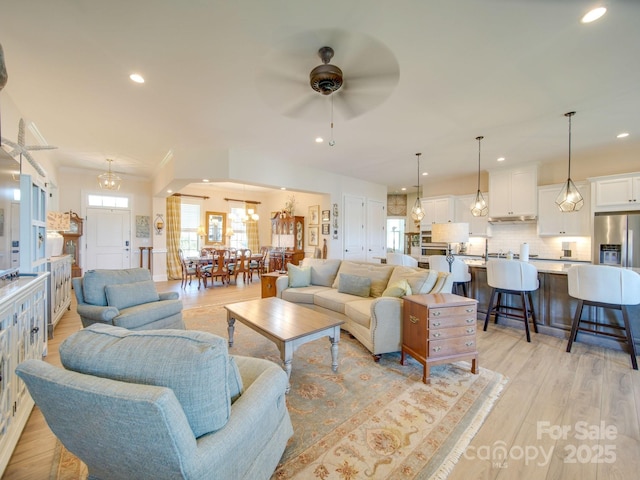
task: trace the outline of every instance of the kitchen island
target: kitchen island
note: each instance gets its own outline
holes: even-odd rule
[[[567,271],[574,263],[568,263],[560,261],[532,261],[531,263],[537,268],[540,285],[538,290],[532,293],[538,328],[539,332],[546,334],[568,339],[574,314],[579,300],[569,297]],[[475,258],[464,258],[465,263],[469,265],[471,280],[470,297],[478,300],[478,319],[484,321],[488,306],[491,290],[487,283],[486,267],[484,259]],[[621,312],[599,307],[584,307],[583,318],[589,317],[595,321],[604,323],[598,330],[613,332],[606,324],[623,325]],[[626,351],[625,344],[604,336],[579,333],[577,341]],[[631,322],[636,345],[640,345],[640,305],[628,307]],[[501,317],[499,323],[523,329],[522,321]],[[520,307],[519,300],[514,298],[506,298],[515,307]],[[639,268],[632,269],[640,273]]]

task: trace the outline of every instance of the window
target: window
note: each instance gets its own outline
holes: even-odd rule
[[[387,221],[387,252],[404,253],[404,244],[403,240],[404,238],[405,222],[404,218],[400,219],[396,218],[388,218]]]
[[[233,229],[233,234],[229,240],[229,246],[236,248],[247,248],[248,243],[247,238],[246,223],[242,220],[246,214],[245,205],[243,202],[239,202],[229,201],[229,205],[230,211],[227,217],[227,224]]]
[[[129,197],[121,197],[101,195],[93,195],[89,194],[88,197],[88,205],[91,207],[101,207],[124,208],[129,208]]]
[[[200,226],[201,216],[200,211],[201,209],[199,204],[195,204],[181,203],[181,223],[180,246],[185,256],[188,257],[199,256],[200,252],[200,248],[198,234],[198,227]]]

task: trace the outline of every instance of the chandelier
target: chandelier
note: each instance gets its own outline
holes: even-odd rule
[[[477,191],[475,199],[471,207],[471,212],[474,217],[480,217],[488,215],[488,207],[486,201],[483,196],[480,189],[480,146],[481,140],[485,137],[479,136],[475,138],[478,140],[478,164],[477,187]]]
[[[421,221],[424,218],[425,214],[420,198],[420,159],[421,153],[416,153],[418,169],[417,174],[417,195],[416,200],[413,207],[411,211],[411,216],[414,221],[417,222]]]
[[[571,118],[576,112],[569,112],[564,114],[569,120],[569,138],[568,161],[568,176],[567,180],[556,198],[555,202],[561,212],[571,212],[578,211],[584,206],[584,200],[571,178]]]
[[[108,166],[108,171],[97,176],[99,187],[104,190],[110,190],[115,191],[119,190],[121,185],[122,179],[117,175],[112,172],[111,168],[111,164],[113,160],[107,158]]]

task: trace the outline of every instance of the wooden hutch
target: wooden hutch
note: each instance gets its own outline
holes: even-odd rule
[[[284,212],[278,212],[271,220],[271,235],[272,249],[269,255],[270,260],[269,271],[286,270],[285,264],[292,263],[297,266],[304,257],[305,223],[304,216],[292,216]],[[282,265],[283,254],[281,249],[284,249],[284,265]]]

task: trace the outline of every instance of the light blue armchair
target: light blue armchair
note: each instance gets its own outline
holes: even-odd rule
[[[285,398],[287,375],[278,365],[266,360],[228,355],[226,340],[208,333],[182,330],[131,331],[97,323],[74,334],[60,346],[60,357],[66,369],[58,368],[39,360],[29,360],[20,364],[17,370],[53,432],[68,449],[87,464],[90,479],[168,479],[268,480],[273,473],[293,432]]]
[[[73,286],[77,301],[77,311],[84,327],[97,323],[105,323],[133,330],[164,329],[185,329],[182,317],[182,303],[177,292],[168,292],[158,293],[149,270],[141,268],[128,269],[112,270],[99,269],[87,271],[83,277],[73,279]]]

